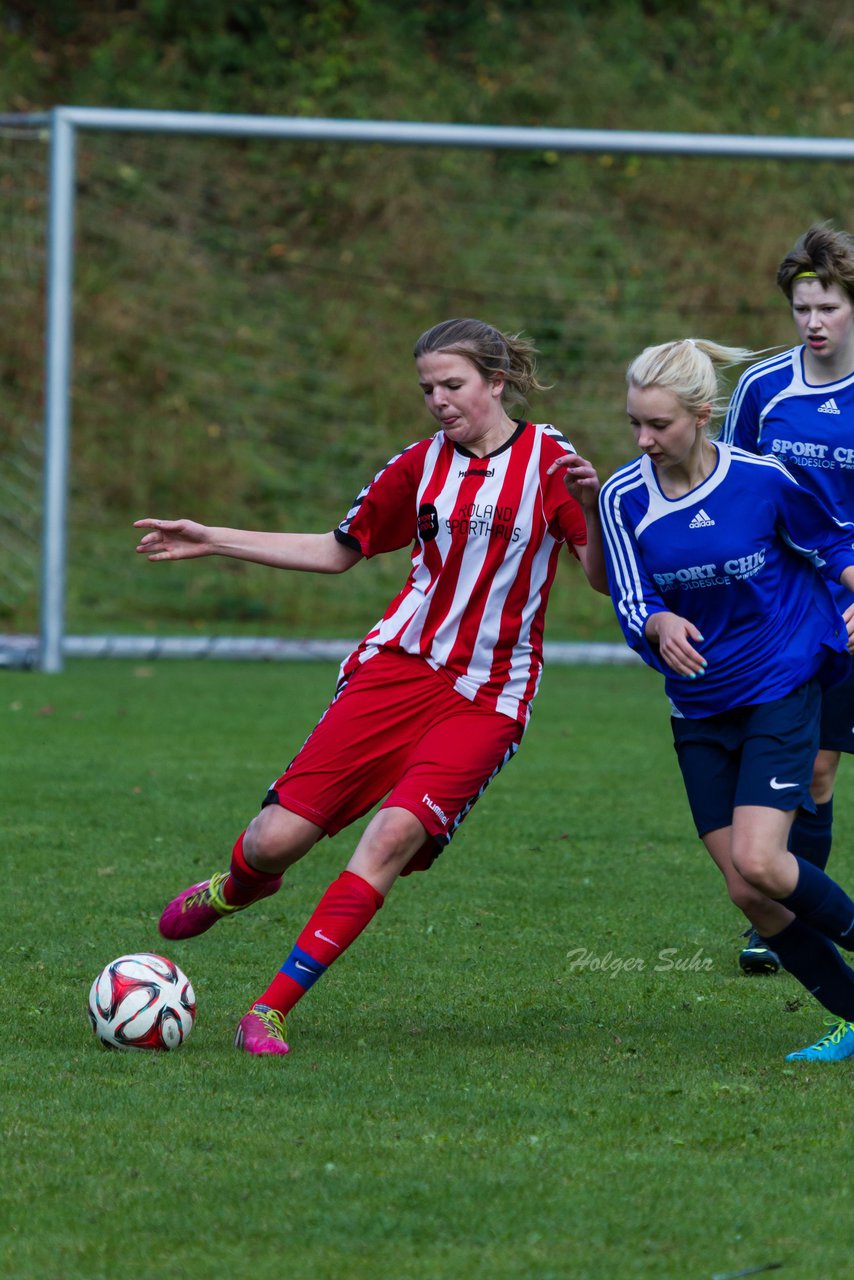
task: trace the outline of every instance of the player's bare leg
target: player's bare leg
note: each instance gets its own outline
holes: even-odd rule
[[[839,751],[820,749],[816,756],[810,791],[816,807],[814,814],[801,807],[797,812],[789,834],[788,847],[793,854],[824,870],[828,863],[832,842],[833,806],[833,792],[841,755]],[[749,929],[745,935],[747,941],[739,956],[739,965],[746,974],[773,974],[780,969],[780,960],[776,953],[764,943],[755,929]]]
[[[787,1060],[840,1061],[854,1055],[854,974],[823,927],[832,926],[835,915],[844,926],[850,912],[847,895],[817,869],[806,872],[789,851],[781,852],[780,837],[785,845],[788,815],[782,814],[763,823],[763,817],[774,812],[746,807],[736,810],[738,831],[727,828],[706,834],[703,841],[724,875],[732,901],[750,918],[761,943],[774,950],[785,968],[833,1015],[828,1021],[832,1029],[816,1043],[787,1056]],[[784,902],[771,898],[757,888],[757,880],[776,895],[783,891]],[[819,882],[797,890],[802,876]],[[819,903],[810,910],[810,896]]]
[[[209,879],[190,886],[169,903],[161,915],[159,926],[162,936],[171,939],[187,939],[205,932],[221,919],[244,909],[253,903],[276,892],[281,885],[283,872],[306,854],[323,834],[321,828],[298,815],[277,806],[266,806],[234,844],[230,871],[214,873]]]

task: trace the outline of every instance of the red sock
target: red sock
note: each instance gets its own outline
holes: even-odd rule
[[[264,895],[274,883],[281,880],[280,873],[269,873],[260,871],[250,866],[246,860],[243,851],[244,832],[238,838],[233,849],[229,876],[223,885],[223,895],[227,903],[234,905],[245,905]]]
[[[265,992],[253,1003],[266,1004],[287,1014],[312,985],[364,930],[384,901],[383,895],[360,876],[345,870],[327,889],[300,935],[290,955]]]

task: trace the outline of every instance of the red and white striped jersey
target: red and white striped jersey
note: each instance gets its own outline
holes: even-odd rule
[[[367,557],[413,544],[410,575],[384,615],[341,666],[342,679],[383,648],[419,655],[450,679],[458,693],[526,724],[541,675],[544,617],[561,545],[578,546],[587,542],[584,511],[567,493],[561,474],[545,475],[551,462],[573,449],[552,425],[522,422],[501,450],[486,458],[476,457],[447,440],[443,432],[412,445],[391,460],[359,494],[335,536]]]

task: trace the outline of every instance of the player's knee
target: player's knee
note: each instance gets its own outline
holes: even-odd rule
[[[246,858],[257,870],[272,873],[283,871],[304,855],[322,834],[321,829],[290,811],[276,805],[270,805],[261,810],[246,829],[243,847]]]
[[[749,887],[763,894],[769,893],[773,896],[778,876],[779,866],[779,855],[777,850],[761,845],[747,843],[739,847],[737,844],[733,849],[732,856],[733,866]]]

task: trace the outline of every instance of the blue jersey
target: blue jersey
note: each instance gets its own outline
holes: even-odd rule
[[[755,453],[775,455],[805,487],[817,494],[839,520],[854,520],[854,373],[836,383],[809,384],[804,373],[804,346],[799,346],[753,365],[741,377],[733,395],[719,439]],[[839,609],[845,609],[854,596],[838,585],[833,591]]]
[[[617,615],[629,645],[666,677],[665,687],[676,715],[695,718],[781,698],[816,675],[828,685],[842,678],[848,669],[846,630],[826,584],[854,562],[854,525],[841,523],[777,461],[718,443],[716,468],[702,484],[681,498],[669,499],[662,493],[652,461],[644,456],[619,469],[602,488],[600,501],[610,588]],[[694,680],[675,674],[645,637],[645,623],[652,614],[668,610],[693,622],[705,639],[694,644],[709,663],[704,674]]]

